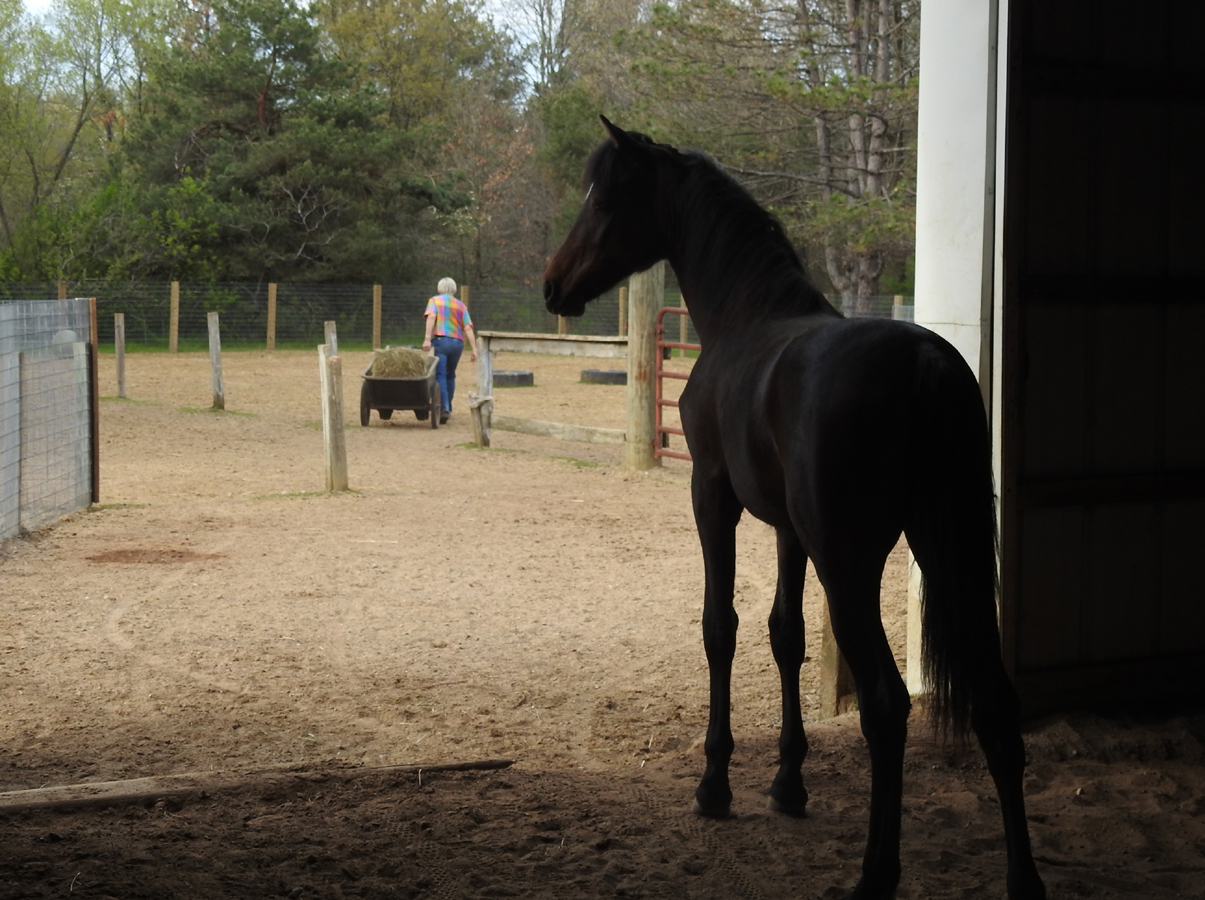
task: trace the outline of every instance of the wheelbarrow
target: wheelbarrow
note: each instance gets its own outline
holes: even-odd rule
[[[426,375],[415,377],[398,377],[372,376],[372,363],[364,370],[360,404],[360,425],[368,427],[371,411],[375,409],[382,420],[389,420],[395,410],[412,410],[420,421],[429,419],[432,428],[439,428],[441,399],[440,390],[436,377],[437,357],[431,357]]]

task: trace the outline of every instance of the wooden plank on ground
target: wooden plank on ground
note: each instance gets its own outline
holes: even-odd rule
[[[190,773],[41,788],[0,793],[0,815],[12,815],[34,810],[121,806],[152,803],[162,799],[187,799],[269,782],[292,779],[311,780],[316,776],[347,781],[367,776],[415,773],[419,774],[453,771],[489,771],[507,768],[515,762],[510,759],[483,759],[461,762],[374,767],[347,767],[327,769],[280,767],[236,773]]]

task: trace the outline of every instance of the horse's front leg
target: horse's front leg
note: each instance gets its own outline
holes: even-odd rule
[[[804,814],[808,798],[800,770],[808,749],[800,705],[800,672],[805,653],[805,635],[802,605],[807,556],[794,529],[788,528],[777,531],[778,581],[776,594],[769,620],[769,631],[772,650],[780,674],[782,707],[782,725],[779,743],[780,755],[779,768],[769,792],[768,809],[797,817]]]
[[[696,813],[711,817],[723,817],[729,815],[732,797],[728,775],[728,769],[734,746],[731,730],[730,704],[731,670],[735,650],[738,618],[733,605],[735,569],[735,532],[742,510],[727,476],[705,477],[700,474],[701,466],[697,466],[692,481],[692,495],[697,528],[702,548],[705,572],[705,594],[702,620],[704,645],[709,667],[710,708],[708,728],[705,741],[706,769],[696,792],[693,808]]]

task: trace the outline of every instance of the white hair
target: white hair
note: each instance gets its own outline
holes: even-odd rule
[[[455,294],[457,290],[457,284],[451,277],[445,277],[438,282],[437,289],[441,294]]]

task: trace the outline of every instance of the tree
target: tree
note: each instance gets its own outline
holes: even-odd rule
[[[392,162],[402,153],[404,136],[387,131],[378,98],[356,86],[348,64],[328,55],[315,23],[291,0],[226,0],[211,7],[197,6],[177,22],[176,41],[151,62],[140,115],[122,145],[126,168],[134,182],[122,181],[123,189],[136,193],[142,214],[131,240],[147,233],[148,224],[160,250],[145,257],[147,266],[158,275],[175,274],[191,257],[174,253],[175,235],[185,232],[202,260],[217,258],[222,278],[296,280],[380,278],[395,274],[399,256],[388,251],[407,186]],[[184,221],[163,213],[165,201],[190,197],[189,216]]]
[[[450,99],[461,85],[471,81],[475,91],[507,103],[519,90],[520,65],[511,50],[510,39],[481,17],[476,6],[462,0],[328,0],[319,10],[328,37],[342,61],[353,63],[360,86],[368,86],[383,99],[390,125],[409,130],[431,120],[442,126],[452,126]]]
[[[61,0],[50,16],[51,28],[31,19],[0,14],[0,25],[8,52],[0,68],[4,82],[0,97],[0,230],[8,265],[26,277],[51,278],[63,274],[65,261],[59,253],[79,186],[102,166],[120,116],[120,102],[137,67],[133,35],[143,13],[127,0]]]
[[[524,50],[529,80],[527,131],[541,172],[532,172],[524,186],[539,196],[534,205],[547,212],[548,251],[569,229],[580,201],[579,186],[585,160],[601,138],[597,116],[601,111],[616,116],[631,103],[628,72],[632,61],[615,40],[616,34],[639,25],[641,0],[509,0],[506,8],[527,43]]]
[[[902,259],[911,250],[914,216],[915,120],[918,0],[800,0],[790,8],[766,6],[756,0],[685,0],[656,7],[650,27],[627,38],[641,55],[637,70],[649,98],[640,106],[647,124],[694,139],[707,147],[782,217],[799,242],[820,248],[827,274],[848,312],[865,312],[889,258]]]

